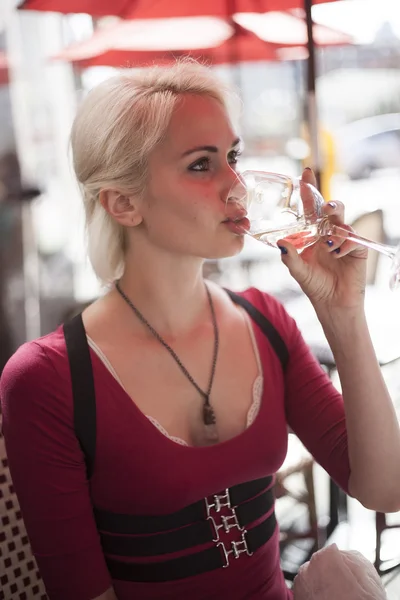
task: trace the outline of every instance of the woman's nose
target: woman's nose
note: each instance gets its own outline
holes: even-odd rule
[[[245,209],[247,208],[247,192],[245,184],[239,173],[230,168],[230,172],[227,181],[227,185],[224,191],[225,201],[228,204],[234,204],[241,207]]]
[[[238,173],[231,169],[231,173],[229,177],[229,185],[224,192],[225,212],[227,218],[234,221],[242,219],[247,216],[247,191],[244,183],[239,173]]]

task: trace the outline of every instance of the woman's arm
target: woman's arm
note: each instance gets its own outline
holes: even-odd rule
[[[106,566],[94,520],[83,456],[74,432],[71,389],[68,363],[61,333],[54,341],[40,343],[32,342],[21,347],[5,367],[1,379],[0,392],[3,414],[3,430],[11,474],[32,548],[49,597],[53,600],[90,600],[97,597],[115,600],[110,588],[111,579]],[[46,340],[53,340],[53,334]]]
[[[368,508],[382,512],[400,511],[400,431],[395,411],[381,372],[373,347],[363,311],[324,310],[319,308],[318,315],[330,346],[334,355],[341,383],[345,409],[348,440],[348,448],[351,473],[349,483],[349,492]]]
[[[332,479],[348,494],[350,471],[345,414],[343,399],[305,342],[294,320],[277,300],[267,294],[260,292],[247,295],[248,299],[266,316],[277,329],[285,343],[289,353],[289,358],[282,383],[282,392],[284,396],[284,413],[287,424],[298,437],[315,459],[329,474]],[[271,361],[270,356],[262,354],[263,360]]]
[[[299,256],[294,247],[282,240],[279,244],[288,248],[282,259],[311,301],[321,323],[335,358],[342,386],[346,421],[348,452],[351,472],[348,491],[368,508],[383,512],[400,511],[400,431],[395,412],[380,370],[369,334],[364,311],[364,304],[367,250],[347,240],[333,237],[329,239],[322,239],[313,247],[308,248]],[[334,223],[349,228],[344,225],[344,207],[339,201],[324,206],[325,215]],[[312,171],[305,171],[302,179],[315,184]]]

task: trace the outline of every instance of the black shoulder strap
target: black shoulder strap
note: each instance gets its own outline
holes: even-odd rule
[[[74,424],[75,432],[85,456],[88,480],[92,475],[94,466],[96,445],[96,401],[92,367],[89,348],[81,314],[64,324],[64,335],[66,343],[71,375],[74,410]],[[232,301],[243,307],[269,340],[282,365],[282,369],[285,370],[289,359],[289,353],[285,343],[279,333],[269,320],[254,306],[245,298],[229,290],[226,290]]]
[[[85,457],[88,479],[92,476],[94,466],[96,445],[96,401],[93,374],[89,348],[81,314],[78,314],[63,326],[70,368],[72,385],[74,417],[74,426],[75,432]]]
[[[260,328],[271,344],[281,363],[284,372],[286,368],[289,360],[289,353],[286,344],[279,333],[271,322],[252,304],[245,298],[227,289],[225,289],[233,302],[244,308],[252,319]]]

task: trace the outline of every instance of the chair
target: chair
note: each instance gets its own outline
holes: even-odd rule
[[[0,415],[0,600],[49,600],[31,549],[18,502],[11,479],[5,447],[4,438],[1,433],[1,412]]]
[[[289,432],[289,440],[287,456],[281,468],[276,475],[275,490],[275,495],[277,502],[277,513],[280,529],[281,564],[285,577],[289,581],[293,581],[301,564],[308,560],[313,552],[319,549],[320,543],[314,484],[314,459],[305,448],[295,434]],[[283,519],[279,514],[279,501],[285,498],[294,500],[296,505],[306,507],[306,520],[304,514],[297,518],[296,511],[291,508],[289,512],[284,514]],[[297,485],[293,485],[293,478],[297,479]]]
[[[399,568],[400,564],[398,557],[393,560],[387,561],[383,561],[381,557],[382,541],[382,535],[386,529],[400,529],[400,523],[390,524],[387,521],[387,517],[385,513],[375,512],[376,545],[374,566],[380,575]]]

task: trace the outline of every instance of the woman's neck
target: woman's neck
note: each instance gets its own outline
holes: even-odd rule
[[[202,262],[198,259],[189,259],[181,260],[164,257],[163,261],[156,261],[151,264],[147,262],[127,261],[124,274],[120,281],[120,286],[125,294],[161,336],[172,338],[190,331],[202,323],[206,314],[208,319],[208,302],[202,272]],[[125,302],[120,295],[118,301]],[[113,293],[119,295],[116,289]]]

